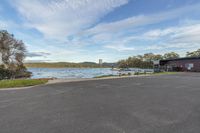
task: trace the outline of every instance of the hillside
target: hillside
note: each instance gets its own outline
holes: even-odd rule
[[[109,67],[113,67],[111,66],[115,63],[103,63],[103,64],[101,67],[99,64],[92,62],[87,62],[77,63],[63,62],[51,63],[47,63],[41,62],[43,63],[25,63],[26,68],[27,67],[38,68],[95,68],[106,67],[104,68]]]

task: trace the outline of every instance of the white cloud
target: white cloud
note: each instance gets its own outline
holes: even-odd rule
[[[187,26],[182,27],[178,28],[174,28],[174,35],[172,35],[173,41],[171,42],[173,42],[177,43],[175,42],[190,43],[199,43],[199,47],[200,45],[200,23],[198,24]]]
[[[120,52],[125,51],[132,51],[137,49],[134,47],[127,46],[123,43],[113,43],[111,44],[106,45],[103,47],[115,50]]]
[[[122,54],[126,52],[128,53],[134,51],[134,55],[141,51],[157,51],[159,52],[174,49],[174,50],[181,49],[187,50],[198,48],[200,43],[200,22],[196,21],[186,20],[187,25],[181,24],[175,27],[171,27],[160,29],[155,29],[147,31],[146,26],[153,25],[170,20],[176,19],[176,21],[182,19],[184,15],[200,11],[200,4],[192,5],[187,6],[169,11],[161,12],[160,13],[144,15],[142,14],[113,22],[96,24],[101,18],[118,7],[127,3],[129,0],[31,0],[10,0],[22,16],[25,17],[25,26],[37,29],[47,37],[38,43],[33,42],[38,38],[28,39],[33,41],[30,48],[30,50],[37,45],[37,50],[43,49],[44,52],[50,52],[51,54],[47,59],[54,60],[68,60],[68,58],[76,57],[81,59],[84,55],[88,58],[94,58],[93,55],[87,55],[87,52],[79,51],[85,47],[83,46],[94,44],[101,45],[103,50],[108,50],[112,49]],[[11,25],[4,21],[4,27]],[[105,56],[112,53],[107,52]],[[39,46],[42,41],[43,46]],[[137,29],[142,28],[142,31]],[[94,25],[94,27],[90,26]]]
[[[124,36],[118,39],[113,42],[110,39],[110,44],[105,45],[106,48],[113,49],[119,51],[138,51],[142,50],[147,51],[151,51],[170,50],[178,51],[180,50],[187,51],[200,48],[200,37],[199,39],[200,33],[200,22],[199,24],[183,25],[179,25],[175,27],[170,27],[163,29],[156,29],[148,31],[144,32],[146,33],[141,33],[141,35],[138,35]],[[143,45],[138,45],[142,40]],[[148,45],[149,46],[144,47],[144,45]],[[145,41],[148,44],[144,44]],[[148,41],[153,41],[151,42]]]
[[[149,31],[145,33],[144,34],[142,38],[153,40],[151,39],[157,39],[161,37],[166,36],[174,32],[173,31],[173,30],[169,28],[169,29],[162,30],[158,29]]]
[[[114,33],[121,32],[127,30],[136,28],[153,24],[159,23],[164,21],[173,19],[178,17],[187,13],[191,13],[196,11],[200,11],[200,4],[195,4],[197,5],[184,6],[186,7],[179,8],[172,10],[158,13],[154,14],[146,15],[140,15],[127,18],[119,21],[107,23],[101,23],[94,27],[88,30],[84,31],[84,33],[91,34],[96,34],[104,32],[109,33]]]
[[[45,57],[51,55],[50,53],[42,52],[27,52],[26,55],[28,57]]]
[[[68,61],[70,57],[72,57],[81,53],[81,49],[73,49],[73,50],[65,48],[52,46],[49,46],[44,49],[41,49],[40,52],[36,51],[32,51],[27,55],[26,60],[26,61],[31,60],[40,60],[57,61],[55,62],[64,61]]]
[[[161,44],[151,45],[147,47],[146,46],[146,50],[161,50],[166,49],[183,50],[187,50],[187,51],[200,48],[200,37],[199,39],[200,33],[200,22],[199,24],[195,24],[182,26],[174,27],[167,28],[162,30],[160,29],[153,30],[143,34],[143,38],[147,38],[149,37],[149,33],[156,33],[156,37],[157,41],[158,39],[163,40],[159,43]]]
[[[180,25],[177,25],[177,27],[172,27],[164,29],[157,29],[148,31],[144,33],[138,32],[132,34],[132,35],[126,33],[131,30],[130,34],[133,30],[137,31],[138,28],[154,24],[177,18],[188,13],[191,13],[195,11],[200,11],[200,4],[195,4],[197,5],[191,5],[180,8],[155,14],[143,15],[136,16],[121,20],[113,22],[107,23],[101,23],[87,30],[85,30],[80,34],[83,35],[92,35],[91,39],[95,42],[102,42],[104,45],[105,43],[104,48],[115,49],[113,50],[122,51],[131,51],[136,50],[141,47],[140,46],[141,43],[136,43],[139,41],[143,40],[150,41],[148,40],[162,41],[157,43],[163,43],[173,40],[169,38],[172,38],[175,40],[175,37],[172,36],[177,36],[176,40],[177,40],[179,44],[184,44],[184,42],[180,42],[180,40],[178,41],[178,34],[183,33],[184,28],[186,31],[189,29],[185,29],[187,27],[183,27],[181,31]],[[153,47],[149,46],[150,47],[146,47],[143,49],[153,50]],[[155,46],[154,50],[159,49],[164,46]],[[193,36],[192,34],[191,38],[194,42],[194,39],[199,39]],[[188,35],[184,38],[188,41],[190,41]],[[191,24],[191,20],[187,20],[187,24]],[[173,44],[176,44],[176,43],[169,42]],[[197,24],[198,24],[196,20],[195,22]],[[194,24],[194,20],[192,23]],[[164,45],[168,45],[170,44],[166,44]],[[197,33],[199,33],[198,30]]]
[[[9,20],[6,20],[0,19],[0,29],[6,30],[7,29],[17,28],[19,26],[13,22]]]
[[[12,1],[12,3],[15,7],[28,21],[26,25],[28,26],[36,29],[42,33],[47,37],[66,37],[67,35],[71,35],[86,28],[87,28],[96,22],[102,17],[116,8],[129,2],[127,1],[129,0],[55,0],[19,0],[15,1]]]

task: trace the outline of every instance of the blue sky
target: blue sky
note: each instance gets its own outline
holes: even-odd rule
[[[185,52],[195,50],[200,48],[200,0],[1,0],[0,5],[0,29],[4,29],[14,34],[17,39],[23,40],[26,45],[28,51],[26,61],[41,61],[58,62],[62,61],[71,62],[75,62],[92,61],[97,62],[100,58],[107,62],[113,62],[135,55],[152,52],[158,54],[163,54],[167,52],[175,51],[184,56]]]

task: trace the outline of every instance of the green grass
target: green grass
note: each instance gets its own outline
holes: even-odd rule
[[[96,78],[103,78],[110,77],[114,77],[116,75],[104,75],[100,76],[93,77]]]
[[[138,72],[133,75],[166,75],[177,74],[177,72],[162,72],[148,73],[140,73]]]
[[[20,79],[18,80],[4,80],[0,81],[0,88],[9,88],[20,87],[24,87],[37,85],[44,84],[48,82],[48,79]]]
[[[164,75],[177,74],[177,72],[161,72],[157,73],[153,73],[153,75]]]
[[[127,76],[131,76],[131,74],[127,74],[115,75],[109,74],[111,75],[107,75],[97,76],[93,78],[102,78],[115,77],[120,77]]]
[[[165,72],[151,73],[146,73],[138,72],[132,75],[164,75],[177,74],[177,72]],[[101,78],[114,77],[119,76],[120,77],[127,76],[131,76],[131,74],[121,74],[123,75],[118,76],[120,75],[105,75],[93,77],[96,78]]]

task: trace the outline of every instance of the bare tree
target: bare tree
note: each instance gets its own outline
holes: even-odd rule
[[[13,64],[15,66],[19,66],[23,64],[23,61],[25,57],[25,53],[26,51],[25,46],[23,42],[16,39],[15,39],[13,35],[8,33],[7,31],[0,31],[0,51],[2,54],[2,60],[4,65],[6,65],[6,67],[10,67],[11,65],[13,68]]]
[[[26,70],[26,69],[23,64],[23,61],[25,57],[26,50],[25,46],[23,42],[14,38],[14,35],[10,34],[6,31],[5,30],[1,30],[0,33],[0,52],[2,55],[2,60],[4,67],[14,73],[16,73],[12,75],[17,75],[15,74],[23,71],[24,73]]]

